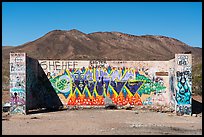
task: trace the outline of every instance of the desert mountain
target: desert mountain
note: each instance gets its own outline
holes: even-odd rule
[[[145,35],[139,36],[127,34],[119,32],[97,32],[86,34],[77,30],[73,29],[68,31],[60,30],[54,30],[35,40],[15,47],[2,46],[2,51],[3,67],[2,65],[3,73],[3,82],[8,84],[9,70],[9,52],[26,52],[28,56],[38,59],[64,59],[69,60],[73,59],[82,60],[98,59],[113,60],[135,60],[133,61],[142,60],[169,60],[175,57],[175,53],[191,52],[193,56],[193,64],[201,64],[202,60],[202,49],[200,48],[192,47],[174,38],[164,36],[152,35]]]

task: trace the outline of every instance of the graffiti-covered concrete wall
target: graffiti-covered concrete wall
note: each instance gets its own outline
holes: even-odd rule
[[[192,111],[192,57],[191,55],[183,54],[176,54],[175,57],[175,67],[176,83],[175,87],[176,93],[176,112],[179,113],[187,114],[191,115]]]
[[[10,109],[11,113],[21,113],[25,114],[26,112],[26,107],[25,109],[26,103],[26,54],[24,53],[10,53],[10,98],[11,107]]]
[[[10,70],[11,86],[10,90],[11,96],[12,112],[20,112],[25,113],[29,110],[40,108],[55,108],[71,106],[91,106],[105,106],[105,98],[110,98],[114,104],[119,106],[130,105],[141,105],[164,106],[168,106],[175,109],[177,113],[191,114],[191,98],[192,88],[191,74],[192,60],[190,54],[176,54],[174,59],[167,61],[115,61],[93,60],[88,61],[72,60],[38,60],[28,57],[23,53],[10,53]]]
[[[120,106],[128,104],[133,105],[169,105],[170,101],[169,92],[169,61],[94,61],[85,61],[71,60],[73,61],[65,60],[39,60],[39,62],[49,79],[56,92],[64,105],[104,105],[104,98],[107,97],[111,98],[114,103]]]

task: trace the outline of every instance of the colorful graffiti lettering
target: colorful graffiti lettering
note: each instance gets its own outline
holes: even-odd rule
[[[67,69],[63,70],[55,76],[50,76],[49,74],[49,79],[56,92],[59,96],[64,104],[71,105],[104,105],[104,99],[106,96],[112,99],[113,103],[120,105],[125,105],[129,103],[131,105],[142,105],[143,101],[146,102],[148,101],[140,98],[144,94],[148,95],[150,99],[151,93],[157,94],[161,93],[161,90],[165,90],[167,88],[161,83],[162,79],[158,77],[156,82],[154,82],[144,74],[140,74],[136,69],[130,68],[119,68],[109,66],[107,67],[97,67],[91,66],[86,68],[85,67],[79,68]],[[154,102],[148,103],[150,104]]]

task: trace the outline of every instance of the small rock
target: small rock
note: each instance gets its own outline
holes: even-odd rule
[[[134,128],[138,126],[134,125],[136,124],[132,124],[130,127]]]
[[[138,112],[136,111],[133,113],[138,114]]]
[[[197,114],[192,114],[192,116],[197,117]]]
[[[113,103],[111,99],[109,97],[105,97],[104,101],[105,105],[105,108],[108,109],[117,109],[117,105]]]
[[[175,115],[180,116],[185,115],[182,113],[178,113]]]
[[[40,119],[37,117],[31,117],[31,119]]]

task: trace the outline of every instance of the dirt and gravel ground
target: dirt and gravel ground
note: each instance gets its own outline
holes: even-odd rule
[[[155,112],[147,110],[130,110],[122,109],[118,110],[114,109],[80,109],[76,110],[67,110],[51,112],[41,113],[35,113],[27,115],[7,115],[7,113],[3,113],[2,120],[2,135],[20,135],[59,135],[81,135],[79,134],[88,135],[100,135],[104,134],[117,135],[121,134],[140,135],[150,134],[151,135],[164,135],[168,134],[189,135],[202,135],[202,113],[196,117],[192,116],[177,116],[172,113],[167,113]]]
[[[173,134],[180,135],[202,135],[202,96],[193,96],[193,110],[197,115],[197,117],[193,116],[177,116],[176,114],[168,112],[167,113],[155,112],[153,111],[134,108],[131,110],[122,109],[118,110],[106,109],[89,109],[67,110],[51,112],[42,111],[37,113],[34,112],[28,115],[23,115],[19,114],[15,115],[10,115],[6,112],[2,112],[2,134],[5,135],[63,135],[93,135],[108,135],[106,134],[115,135],[129,134],[132,135],[169,135]],[[7,101],[4,97],[1,102],[5,102]]]

